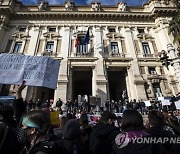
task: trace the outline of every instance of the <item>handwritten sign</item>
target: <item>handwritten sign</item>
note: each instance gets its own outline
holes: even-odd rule
[[[54,59],[49,57],[43,56],[32,56],[28,55],[12,54],[7,54],[3,53],[5,54],[0,54],[0,83],[3,84],[12,84],[16,85],[17,84],[21,84],[24,79],[26,81],[26,85],[33,86],[40,86],[55,89],[57,85],[58,73],[59,71],[60,61]]]
[[[161,102],[162,102],[162,106],[169,105],[170,105],[170,101],[167,99],[162,99]]]
[[[144,102],[146,107],[152,106],[151,105],[150,101],[146,101]]]
[[[175,103],[176,109],[180,110],[180,100],[178,101],[173,102]]]

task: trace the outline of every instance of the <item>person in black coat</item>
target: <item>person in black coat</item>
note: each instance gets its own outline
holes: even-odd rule
[[[63,141],[65,146],[68,151],[69,154],[88,154],[89,152],[88,148],[86,147],[84,142],[83,141],[81,137],[81,133],[80,126],[79,122],[75,119],[71,119],[69,120],[65,123],[65,125],[63,131]]]
[[[116,115],[112,113],[109,111],[104,111],[101,116],[100,122],[95,125],[97,126],[94,126],[92,132],[90,136],[90,149],[93,154],[111,154],[112,150],[112,144],[115,138],[115,137],[119,132],[118,127],[117,129],[114,125],[114,120],[116,119]]]
[[[164,116],[161,112],[156,110],[153,110],[149,112],[148,117],[150,128],[149,127],[146,131],[152,136],[157,138],[161,138],[163,141],[165,138],[168,139],[165,143],[162,144],[164,148],[167,153],[169,152],[170,153],[180,153],[180,144],[178,144],[170,143],[170,138],[175,138],[179,136],[174,135],[173,131],[171,130],[173,129],[167,129],[167,124],[165,122]]]
[[[138,111],[134,110],[125,110],[123,114],[121,124],[121,128],[124,132],[121,133],[116,136],[113,146],[113,154],[129,154],[133,153],[134,154],[151,154],[155,153],[159,154],[164,152],[164,150],[162,146],[157,144],[158,145],[154,144],[142,143],[137,142],[139,141],[139,138],[141,142],[144,138],[148,138],[149,137],[149,133],[147,133],[144,127],[143,122],[143,118],[141,114]]]

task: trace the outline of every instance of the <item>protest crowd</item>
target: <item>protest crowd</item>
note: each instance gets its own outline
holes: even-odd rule
[[[138,154],[142,153],[147,154],[180,153],[180,123],[177,116],[178,112],[174,103],[177,99],[173,96],[170,101],[171,105],[162,105],[161,101],[150,101],[151,105],[146,106],[145,102],[133,100],[129,101],[126,99],[117,101],[107,100],[103,108],[93,107],[85,99],[80,105],[76,99],[74,102],[67,100],[64,104],[60,99],[55,103],[49,101],[41,102],[38,98],[37,102],[29,101],[23,101],[21,94],[25,87],[24,82],[18,87],[16,94],[16,100],[13,107],[6,105],[0,107],[0,154],[69,154],[132,154],[130,153]],[[65,104],[65,109],[63,106]]]

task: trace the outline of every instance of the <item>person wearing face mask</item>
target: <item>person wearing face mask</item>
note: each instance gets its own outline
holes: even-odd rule
[[[37,110],[33,110],[35,111],[31,111],[25,114],[22,119],[22,127],[19,129],[18,134],[18,139],[21,144],[24,145],[21,151],[21,154],[40,154],[38,153],[45,154],[53,154],[60,150],[63,154],[63,148],[57,147],[56,146],[56,142],[54,141],[50,141],[47,134],[48,134],[48,130],[50,125],[49,115],[44,112],[45,111]]]

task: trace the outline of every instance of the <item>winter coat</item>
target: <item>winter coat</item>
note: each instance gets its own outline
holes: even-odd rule
[[[90,150],[91,150],[93,154],[111,154],[112,150],[112,144],[115,138],[115,137],[119,132],[119,130],[114,126],[100,122],[101,123],[97,123],[95,127],[94,125],[92,132],[90,136]]]
[[[165,152],[162,146],[157,144],[152,144],[140,143],[137,141],[141,138],[142,139],[149,136],[149,134],[144,130],[138,130],[136,131],[127,131],[123,133],[118,134],[115,139],[115,141],[113,145],[113,154],[132,154],[156,154],[154,153],[163,154]],[[140,141],[142,141],[141,139]]]

